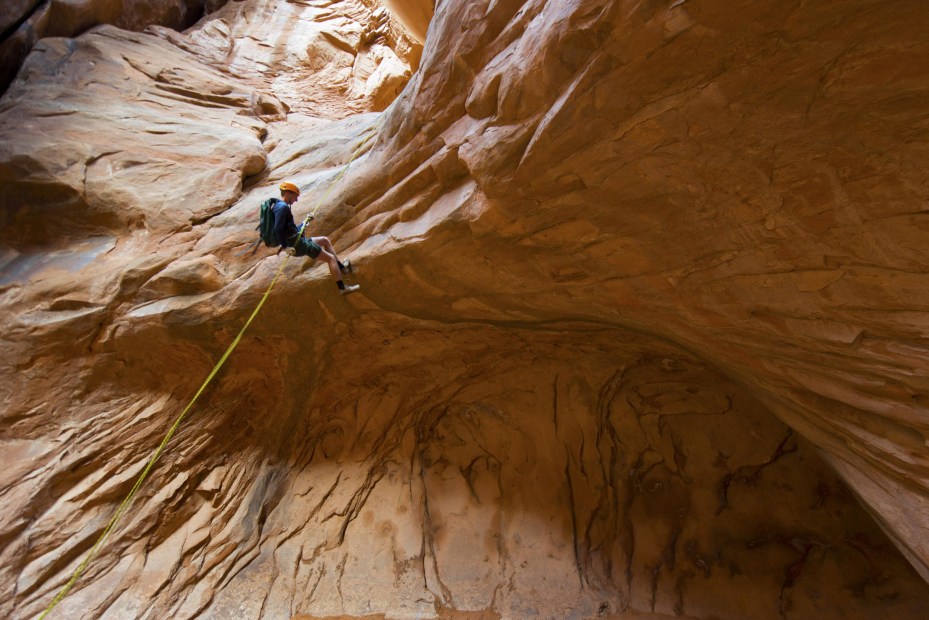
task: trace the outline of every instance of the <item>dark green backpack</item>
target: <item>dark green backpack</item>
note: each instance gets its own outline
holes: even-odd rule
[[[264,201],[260,207],[258,231],[259,231],[260,241],[263,241],[267,247],[275,248],[280,245],[274,234],[274,218],[273,208],[278,200],[275,198],[271,198]]]

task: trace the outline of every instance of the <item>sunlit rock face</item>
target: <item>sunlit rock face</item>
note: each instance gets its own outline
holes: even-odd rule
[[[0,11],[0,92],[10,84],[24,58],[39,39],[46,37],[73,36],[99,24],[111,24],[134,31],[140,31],[149,26],[156,25],[178,28],[189,26],[205,13],[211,13],[229,0],[6,0]]]
[[[236,2],[212,14],[186,36],[161,27],[140,34],[105,26],[77,39],[44,39],[36,47],[0,105],[4,112],[0,127],[0,200],[4,201],[3,221],[18,231],[13,243],[93,232],[166,231],[187,228],[229,208],[241,195],[242,181],[263,171],[276,139],[267,144],[270,122],[293,119],[281,133],[303,133],[305,124],[379,108],[405,84],[411,73],[410,61],[391,51],[390,43],[403,39],[390,33],[387,10],[355,2],[343,3],[346,15],[334,14],[333,9],[269,1]],[[314,116],[306,122],[298,112]],[[38,207],[44,216],[34,217]]]
[[[286,178],[303,188],[297,217],[320,207],[310,226],[355,263],[362,292],[341,298],[324,267],[292,258],[250,331],[183,423],[111,540],[54,614],[60,617],[301,618],[924,618],[929,605],[927,530],[922,228],[929,19],[919,2],[850,2],[827,7],[717,2],[489,1],[439,3],[424,38],[421,15],[432,16],[432,2],[246,2],[228,3],[182,34],[160,27],[138,34],[107,26],[76,38],[40,41],[0,103],[2,384],[0,554],[0,616],[24,619],[41,613],[89,550],[170,426],[238,332],[286,257],[264,247],[251,254],[257,206]]]

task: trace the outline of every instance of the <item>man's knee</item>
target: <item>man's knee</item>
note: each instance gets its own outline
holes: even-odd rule
[[[319,259],[331,265],[337,265],[338,262],[333,254],[329,252],[325,249],[322,249],[319,256]],[[318,244],[321,246],[323,244]]]

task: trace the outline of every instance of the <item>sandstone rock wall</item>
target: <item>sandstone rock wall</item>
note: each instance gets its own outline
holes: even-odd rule
[[[470,279],[457,267],[428,277],[444,279],[443,293],[473,318],[515,312],[541,321],[563,316],[620,323],[685,344],[745,383],[779,416],[821,446],[926,576],[926,435],[919,312],[924,263],[912,244],[925,203],[926,178],[915,166],[925,151],[923,107],[926,15],[918,2],[898,2],[890,10],[870,2],[848,3],[839,19],[829,10],[760,3],[745,15],[712,5],[579,2],[553,6],[536,3],[497,4],[490,20],[478,5],[448,7],[431,27],[465,33],[458,37],[436,37],[438,50],[410,88],[411,113],[390,115],[396,150],[407,149],[424,177],[434,172],[437,186],[459,179],[473,190],[457,211],[439,200],[430,209],[440,220],[457,219],[472,235],[449,234],[447,251],[460,256],[479,250],[485,257]],[[380,203],[353,221],[369,246],[422,236],[421,230],[390,218],[375,219]],[[406,309],[424,297],[411,279],[402,295]],[[527,282],[544,282],[537,299]],[[427,255],[414,255],[413,264],[425,264]],[[493,312],[480,308],[493,298]]]
[[[109,24],[139,32],[150,25],[160,25],[175,28],[191,26],[202,15],[216,10],[229,0],[7,0],[0,10],[0,93],[8,87],[26,56],[38,40],[45,37],[74,36],[96,25]]]
[[[167,428],[240,327],[282,259],[265,250],[249,256],[257,204],[285,177],[305,189],[297,212],[311,210],[369,129],[379,136],[329,196],[312,226],[358,264],[362,294],[340,298],[322,266],[292,263],[246,341],[188,419],[116,535],[58,611],[62,617],[268,618],[348,616],[492,618],[922,618],[929,604],[926,538],[926,430],[920,241],[924,192],[926,16],[919,2],[851,0],[840,7],[758,2],[738,10],[723,2],[499,1],[438,4],[417,74],[385,112],[393,87],[367,89],[378,43],[404,61],[406,46],[370,4],[355,2],[275,4],[252,0],[223,7],[183,35],[161,28],[140,35],[111,28],[40,43],[0,105],[0,187],[7,244],[2,257],[3,386],[0,548],[0,614],[23,619],[41,611],[92,544]]]

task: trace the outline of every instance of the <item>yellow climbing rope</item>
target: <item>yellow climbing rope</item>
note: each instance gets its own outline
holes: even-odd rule
[[[186,415],[219,371],[236,347],[266,301],[292,255],[288,255],[278,268],[271,282],[242,328],[216,364],[189,403],[175,421],[162,441],[149,460],[146,466],[94,545],[75,570],[71,577],[40,616],[38,620],[43,620],[67,594],[89,564],[95,557],[111,532],[130,504],[152,468]],[[326,191],[317,203],[313,211],[306,216],[301,227],[301,235],[309,221],[313,218],[333,187],[342,179],[351,164],[368,142],[376,135],[384,115],[368,132],[366,136],[354,151],[349,160],[336,177],[330,182]]]

